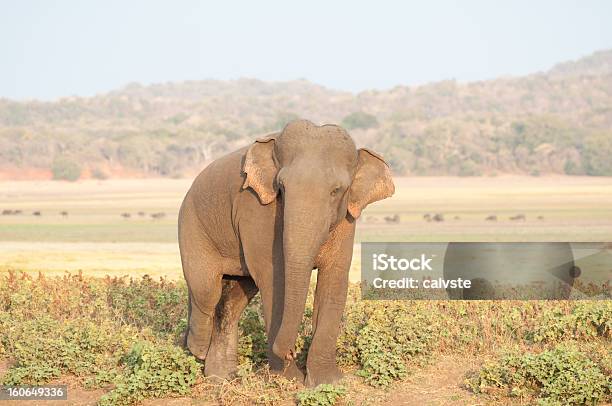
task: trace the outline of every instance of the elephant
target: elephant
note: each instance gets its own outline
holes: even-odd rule
[[[392,196],[395,189],[389,167],[381,156],[365,148],[357,149],[350,135],[340,126],[328,124],[318,126],[307,120],[294,120],[281,131],[257,140],[252,144],[213,161],[195,179],[184,199],[179,212],[178,233],[182,268],[188,286],[189,304],[185,345],[194,356],[203,361],[205,375],[225,379],[233,376],[237,367],[238,325],[241,314],[255,294],[260,291],[267,338],[267,354],[271,371],[309,386],[335,382],[343,376],[336,363],[336,343],[347,294],[356,222],[366,205]],[[313,334],[304,369],[296,364],[295,342],[304,312],[313,269],[318,269],[312,318]]]

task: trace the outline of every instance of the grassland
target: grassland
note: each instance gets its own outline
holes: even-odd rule
[[[611,400],[610,342],[612,309],[609,301],[559,302],[361,301],[357,283],[352,285],[338,343],[338,359],[347,376],[340,386],[312,392],[285,380],[269,376],[265,366],[265,337],[259,299],[250,304],[240,324],[240,374],[231,382],[219,383],[203,378],[200,366],[178,347],[186,321],[186,286],[182,280],[176,238],[176,217],[181,200],[189,185],[189,180],[151,179],[65,182],[0,182],[0,210],[22,210],[21,215],[0,215],[0,381],[7,383],[69,383],[69,404],[185,404],[333,404],[517,404],[604,404]],[[351,279],[359,281],[359,241],[612,241],[612,178],[553,177],[497,177],[485,178],[396,178],[397,192],[393,198],[370,206],[359,221]],[[297,346],[307,350],[312,329],[312,295],[311,291]],[[424,221],[426,213],[443,213],[444,222]],[[400,216],[400,223],[388,223],[384,217]],[[526,220],[512,221],[509,217],[523,214]],[[152,213],[165,213],[161,219],[151,218]],[[494,214],[498,221],[484,220]]]
[[[41,384],[49,382],[68,384],[69,405],[128,405],[142,402],[146,405],[250,405],[254,404],[345,405],[399,404],[456,405],[558,405],[607,404],[612,398],[611,360],[612,304],[608,301],[480,301],[360,301],[358,284],[351,286],[337,346],[337,358],[346,377],[339,385],[308,390],[295,383],[270,375],[266,367],[266,344],[260,299],[255,297],[240,321],[239,355],[240,369],[234,380],[222,382],[202,377],[201,366],[179,347],[187,318],[186,283],[146,278],[94,278],[77,275],[50,278],[10,272],[0,276],[0,384]],[[303,364],[313,329],[313,283],[297,342],[298,362]],[[34,401],[22,404],[41,405]]]
[[[176,219],[181,201],[192,181],[183,179],[134,179],[130,180],[87,180],[74,183],[46,181],[0,182],[0,210],[23,210],[21,215],[0,216],[0,270],[22,270],[34,272],[57,273],[80,270],[89,275],[148,275],[176,278],[181,276],[176,236]],[[359,222],[356,243],[363,241],[612,241],[612,178],[582,177],[534,177],[500,176],[480,178],[424,177],[414,178],[396,178],[396,194],[392,198],[372,205],[364,213]],[[423,219],[425,213],[443,213],[445,220],[441,222],[428,222]],[[359,249],[357,245],[353,267],[353,281],[358,279]],[[400,223],[387,223],[384,217],[399,215]],[[509,217],[524,213],[526,221],[511,221]],[[150,218],[152,213],[165,213],[161,219]],[[484,220],[491,215],[497,215],[497,221]],[[121,217],[122,213],[130,213],[130,218]],[[40,216],[31,215],[35,211],[40,211]]]

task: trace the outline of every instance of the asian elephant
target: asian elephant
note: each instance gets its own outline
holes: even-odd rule
[[[192,354],[205,362],[204,368],[206,376],[229,377],[237,368],[238,322],[241,314],[252,297],[260,290],[268,342],[268,357],[271,370],[312,386],[336,381],[342,376],[336,364],[336,342],[346,299],[356,220],[368,204],[391,196],[395,190],[389,167],[380,156],[366,149],[356,149],[354,142],[345,130],[335,125],[318,126],[304,119],[289,123],[280,133],[272,134],[213,162],[198,175],[186,195],[180,209],[178,233],[182,265],[189,292],[189,318],[185,341]],[[318,269],[313,316],[313,335],[304,372],[296,365],[295,343],[305,307],[312,269]]]

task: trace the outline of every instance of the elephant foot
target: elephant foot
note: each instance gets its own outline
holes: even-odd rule
[[[204,367],[204,375],[215,380],[228,380],[234,377],[238,368],[238,362],[236,354],[226,349],[219,349],[213,343],[209,351]]]
[[[294,361],[291,361],[288,366],[284,370],[282,375],[286,378],[290,380],[296,379],[295,380],[299,383],[303,383],[304,381],[305,376],[303,372],[297,365]]]
[[[289,380],[295,380],[299,383],[303,383],[305,377],[304,373],[297,365],[294,361],[286,361],[287,365],[283,367],[279,367],[271,364],[271,372],[277,375],[282,376]]]
[[[337,382],[341,380],[344,375],[335,364],[332,366],[312,368],[307,366],[307,372],[304,384],[308,387],[315,387],[321,384],[332,384]]]
[[[204,375],[208,378],[214,382],[220,382],[231,379],[236,373],[236,368],[229,367],[226,365],[220,365],[216,363],[211,363],[207,360],[204,366]]]
[[[219,385],[224,383],[228,381],[229,379],[229,377],[220,377],[216,375],[211,375],[205,374],[206,378],[210,383]]]

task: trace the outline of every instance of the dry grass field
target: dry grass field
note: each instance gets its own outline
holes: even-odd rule
[[[240,373],[233,381],[218,383],[204,378],[196,361],[178,347],[186,322],[186,296],[176,238],[176,214],[191,180],[137,179],[75,182],[32,181],[0,183],[0,309],[7,309],[0,313],[0,380],[19,383],[50,382],[69,383],[69,404],[165,404],[292,404],[311,405],[430,404],[434,405],[497,404],[583,404],[588,397],[595,404],[609,401],[610,302],[601,301],[479,301],[360,301],[358,285],[352,285],[338,344],[338,357],[346,376],[341,386],[328,388],[329,393],[308,391],[294,383],[269,376],[265,367],[265,338],[258,300],[253,300],[240,323]],[[360,281],[360,241],[612,241],[612,178],[560,177],[499,177],[479,178],[396,178],[396,196],[367,208],[359,222],[351,279]],[[298,339],[299,348],[307,348],[311,332],[312,294]],[[139,363],[146,357],[152,360],[139,374],[129,363]],[[536,380],[555,372],[555,379]],[[427,222],[426,215],[440,219]]]
[[[187,179],[131,179],[127,180],[86,180],[73,183],[52,181],[18,181],[0,183],[0,213],[5,210],[22,210],[20,215],[0,215],[0,270],[23,270],[31,272],[60,273],[80,270],[89,275],[143,275],[180,277],[180,261],[176,239],[176,218],[181,201],[192,181]],[[500,176],[496,177],[432,177],[396,178],[396,193],[392,198],[370,206],[359,221],[352,278],[358,281],[359,241],[612,241],[612,177],[536,177]],[[444,221],[426,221],[425,214],[443,215]],[[525,220],[510,220],[516,215],[525,215]],[[399,222],[384,219],[396,216]],[[156,213],[164,213],[158,218],[151,217]],[[490,216],[496,216],[497,220],[486,220]]]

